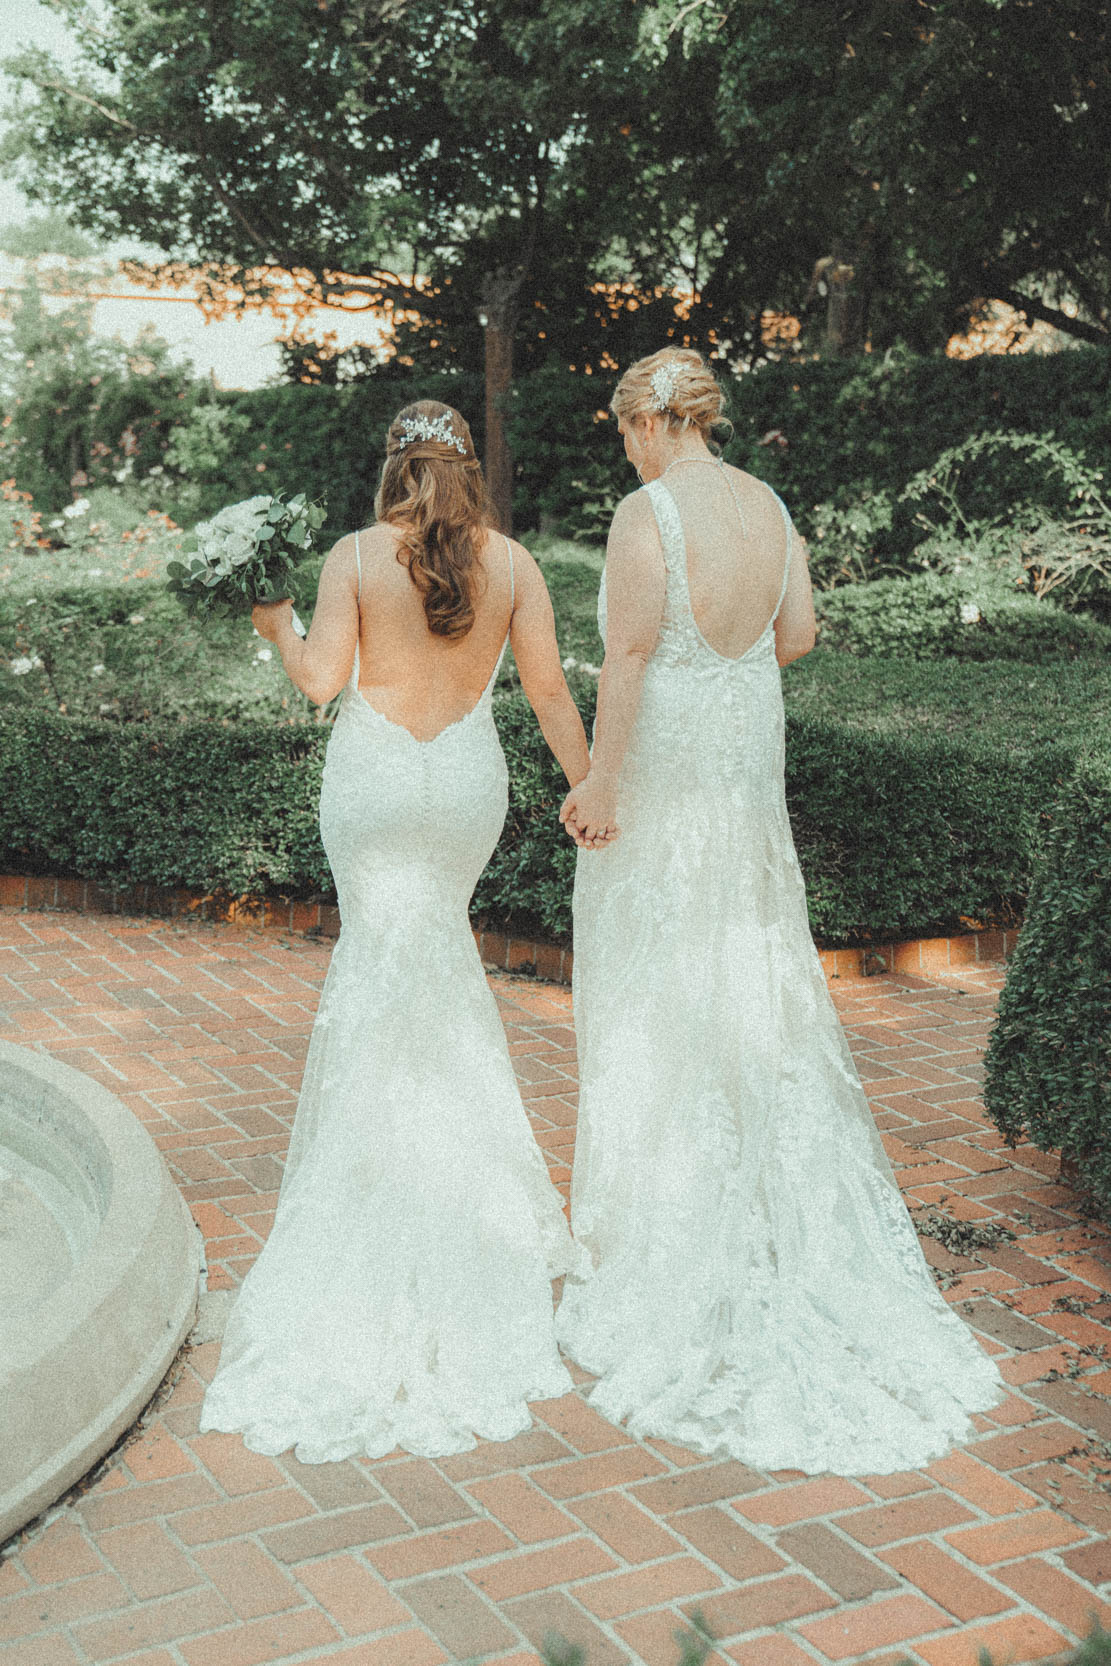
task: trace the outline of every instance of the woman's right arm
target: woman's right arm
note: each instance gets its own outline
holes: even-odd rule
[[[589,773],[590,757],[583,722],[564,677],[556,635],[552,605],[542,573],[530,553],[518,544],[514,544],[515,600],[510,629],[510,641],[523,690],[535,714],[545,740],[573,787]]]

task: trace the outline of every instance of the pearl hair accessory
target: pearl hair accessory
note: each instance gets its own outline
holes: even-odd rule
[[[661,366],[653,372],[650,384],[654,396],[655,408],[662,412],[667,412],[675,393],[678,379],[678,366],[672,361]]]
[[[465,441],[453,429],[450,416],[446,412],[434,420],[421,415],[403,418],[401,422],[401,431],[397,443],[399,451],[407,444],[425,440],[435,441],[452,446],[462,455],[466,455]]]

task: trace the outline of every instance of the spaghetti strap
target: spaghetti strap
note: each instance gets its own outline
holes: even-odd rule
[[[743,536],[748,537],[748,523],[743,508],[723,459],[716,460],[732,497],[739,519]]]

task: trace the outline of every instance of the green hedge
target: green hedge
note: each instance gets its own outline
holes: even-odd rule
[[[328,524],[322,536],[326,541],[373,520],[372,504],[383,457],[386,429],[399,408],[419,398],[436,399],[460,409],[470,425],[480,455],[484,442],[484,389],[480,378],[471,374],[422,374],[394,364],[364,378],[337,386],[283,384],[219,395],[220,400],[249,419],[249,430],[234,444],[223,478],[212,484],[210,507],[215,508],[232,499],[262,491],[307,492],[327,498]]]
[[[1082,655],[1111,654],[1111,627],[1081,614],[1071,614],[1047,600],[968,576],[928,572],[904,578],[877,579],[815,594],[823,646],[855,654],[932,659],[1042,661],[1070,660]],[[962,606],[974,614],[962,617]]]
[[[896,491],[944,450],[983,430],[1051,429],[1099,467],[1111,459],[1111,351],[1092,347],[1045,355],[987,355],[968,361],[895,355],[883,359],[769,364],[728,384],[728,409],[736,430],[725,454],[781,489],[804,532],[811,532],[810,512],[818,503],[854,501],[863,491]],[[482,449],[484,388],[476,374],[423,373],[393,364],[339,387],[286,384],[217,396],[251,423],[212,486],[211,506],[262,488],[327,494],[330,527],[335,533],[368,521],[387,423],[401,405],[419,396],[441,399],[463,410]],[[517,379],[507,410],[516,463],[515,515],[526,530],[550,521],[581,525],[582,504],[619,497],[636,485],[613,422],[596,420],[611,396],[614,376],[573,374],[561,366],[549,366]],[[984,500],[994,509],[1008,464],[1004,458],[983,471]],[[910,514],[897,516],[887,541],[894,550],[906,545]],[[1053,504],[1056,485],[1027,477],[1018,481],[1025,495],[1044,493]],[[759,443],[773,429],[784,433],[788,446]]]
[[[985,1104],[1009,1144],[1026,1135],[1042,1150],[1060,1150],[1075,1162],[1080,1184],[1090,1192],[1103,1218],[1111,1223],[1111,758],[1085,758],[1045,815],[1037,866],[1021,937],[1010,965],[986,1059]]]
[[[308,725],[161,723],[128,726],[25,711],[0,715],[0,865],[10,871],[69,873],[107,883],[195,887],[238,894],[330,895],[332,884],[317,832],[317,802],[327,731]],[[991,741],[926,732],[874,732],[806,712],[788,724],[787,789],[814,933],[825,944],[887,940],[962,929],[964,923],[1013,924],[1023,912],[1036,848],[1038,813],[1072,769],[1073,748],[1043,745],[1016,760]],[[568,940],[574,850],[555,820],[564,786],[522,695],[497,698],[496,715],[510,766],[511,802],[505,833],[475,895],[475,914],[525,933]],[[576,689],[589,722],[593,688],[585,678]]]
[[[931,465],[941,452],[980,431],[1049,431],[1102,468],[1111,458],[1111,350],[1087,346],[1046,355],[986,355],[967,360],[893,354],[879,359],[767,364],[736,384],[732,413],[749,466],[779,488],[803,523],[809,507],[865,489],[899,491],[912,475]],[[758,447],[760,437],[778,428],[789,444]],[[999,507],[988,488],[990,509]],[[1027,492],[1039,484],[1026,479]]]

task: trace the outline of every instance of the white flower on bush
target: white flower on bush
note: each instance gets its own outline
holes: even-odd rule
[[[51,529],[60,529],[65,525],[63,517],[59,516],[51,519],[48,524]]]
[[[30,673],[34,668],[34,662],[30,657],[20,656],[10,661],[10,670],[12,675],[21,676]]]
[[[145,622],[145,615],[141,613],[136,613],[129,616],[128,621],[130,625],[137,625]]]
[[[87,569],[87,575],[95,577],[103,575],[103,568],[96,567],[98,568]]]
[[[72,519],[84,516],[90,508],[90,500],[84,497],[80,497],[71,504],[63,508],[62,515],[67,519]]]
[[[963,624],[974,624],[979,622],[981,618],[980,608],[974,602],[965,602],[960,605],[960,619]]]
[[[262,648],[256,652],[255,661],[268,662],[272,657],[272,650],[269,648]]]
[[[103,663],[96,663],[91,668],[91,675],[98,676],[102,674],[107,670]]]
[[[577,668],[589,676],[600,676],[601,668],[588,662],[580,662],[573,656],[568,656],[561,661],[563,670],[569,670]]]

